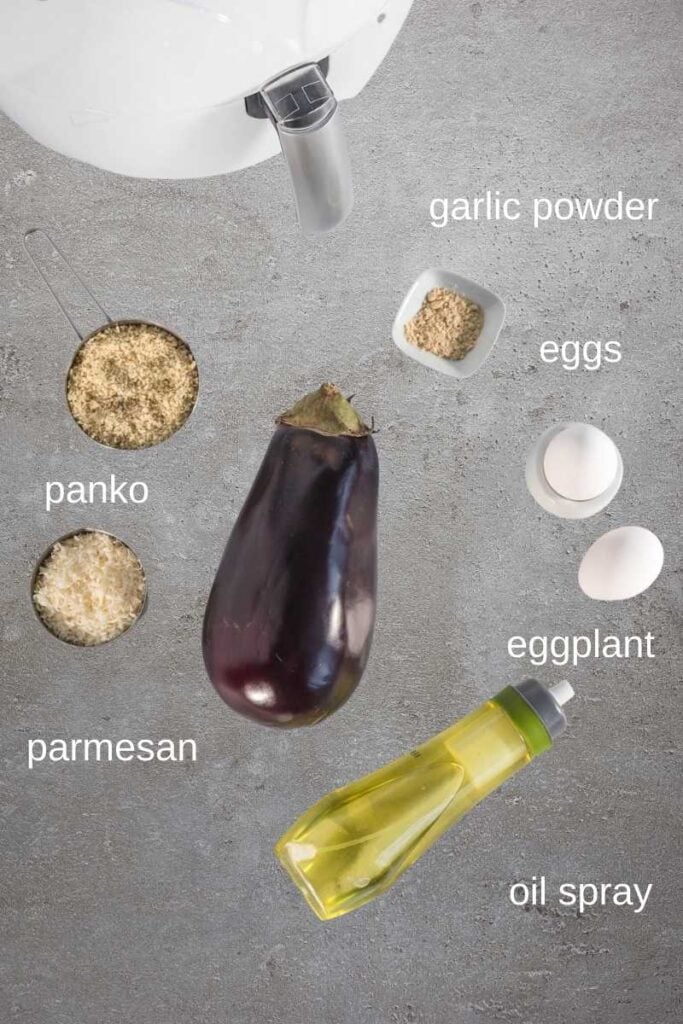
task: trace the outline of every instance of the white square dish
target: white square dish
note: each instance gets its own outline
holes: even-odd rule
[[[395,344],[405,354],[423,365],[453,377],[463,379],[471,376],[482,366],[497,340],[505,319],[505,307],[501,298],[482,286],[447,270],[431,268],[422,272],[409,290],[400,307],[393,324],[392,336]],[[450,360],[421,349],[406,340],[405,325],[419,310],[427,293],[436,287],[445,287],[457,292],[477,303],[483,311],[484,319],[482,330],[474,347],[460,360]]]

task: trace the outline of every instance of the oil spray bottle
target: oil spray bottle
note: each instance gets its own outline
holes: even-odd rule
[[[367,776],[327,795],[301,816],[276,844],[276,854],[320,920],[329,920],[360,907],[383,892],[449,828],[492,791],[550,746],[567,725],[562,707],[574,694],[571,686],[566,680],[548,688],[534,680],[525,680],[518,685],[509,686],[460,721],[406,755]]]

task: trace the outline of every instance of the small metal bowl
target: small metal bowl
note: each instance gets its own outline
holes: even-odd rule
[[[64,392],[67,408],[73,420],[81,431],[91,440],[108,450],[125,451],[139,451],[154,447],[164,443],[180,431],[186,425],[197,405],[199,393],[199,370],[197,362],[189,345],[175,332],[167,327],[149,320],[133,319],[119,319],[114,321],[110,320],[92,332],[83,339],[75,351],[65,378]],[[164,332],[172,337],[187,353],[193,361],[196,369],[196,387],[193,401],[184,419],[170,434],[158,441],[132,448],[123,447],[109,444],[86,431],[74,414],[71,408],[68,395],[69,381],[73,367],[79,355],[86,345],[104,331],[116,326],[147,326]]]
[[[24,234],[24,247],[26,252],[64,316],[79,339],[80,343],[72,359],[66,376],[65,387],[66,405],[73,419],[84,434],[96,443],[109,450],[134,451],[157,446],[170,438],[185,425],[196,407],[199,393],[199,374],[198,365],[190,346],[173,330],[149,320],[133,319],[112,319],[89,287],[73,267],[61,249],[43,228],[32,228]],[[68,398],[69,379],[75,363],[84,346],[104,330],[117,326],[147,326],[164,332],[173,338],[189,355],[195,365],[197,381],[194,399],[184,419],[175,430],[159,441],[133,448],[126,448],[109,444],[90,434],[83,428],[72,411]],[[86,332],[79,323],[80,317],[70,310],[60,294],[60,289],[53,279],[51,270],[47,271],[44,265],[46,243],[53,258],[56,256],[74,284],[88,297],[89,303],[99,311],[103,322],[95,331]],[[34,247],[42,241],[43,252],[42,261]]]
[[[95,528],[84,528],[67,533],[56,539],[44,552],[36,564],[31,580],[30,591],[30,599],[34,613],[44,629],[53,637],[68,646],[83,649],[92,649],[101,647],[118,639],[129,631],[140,619],[147,610],[148,602],[148,594],[147,577],[142,562],[134,549],[128,544],[108,531]],[[60,636],[51,629],[42,617],[34,599],[35,590],[40,570],[48,559],[56,545],[77,536],[85,534],[97,534],[107,536],[128,549],[132,553],[140,567],[143,579],[144,591],[139,611],[133,620],[119,633],[97,644],[80,644],[76,641],[68,640]]]

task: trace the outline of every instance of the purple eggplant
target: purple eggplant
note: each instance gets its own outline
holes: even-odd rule
[[[210,594],[204,620],[203,651],[208,675],[222,699],[237,711],[267,726],[291,727],[316,723],[340,707],[358,685],[368,658],[374,628],[376,597],[378,459],[372,433],[337,388],[327,383],[278,418],[275,431],[250,492],[231,533]]]

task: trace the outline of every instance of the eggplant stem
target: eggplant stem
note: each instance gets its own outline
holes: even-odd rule
[[[350,403],[336,386],[326,383],[317,390],[305,396],[290,409],[277,418],[276,423],[310,430],[328,436],[366,437],[373,432],[373,428],[367,426]]]

